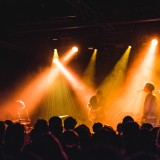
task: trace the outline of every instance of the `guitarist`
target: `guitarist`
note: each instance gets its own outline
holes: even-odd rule
[[[100,110],[102,107],[104,103],[104,98],[102,92],[102,90],[97,90],[96,95],[94,95],[90,98],[88,106],[89,110],[89,119],[92,123],[92,124],[96,121],[98,121],[98,117],[100,117]]]

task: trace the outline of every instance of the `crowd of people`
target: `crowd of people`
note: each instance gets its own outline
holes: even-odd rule
[[[76,118],[70,116],[63,119],[57,116],[50,117],[48,121],[44,119],[38,119],[32,127],[26,126],[18,122],[13,122],[10,120],[0,121],[0,160],[57,160],[86,160],[90,159],[95,160],[139,160],[143,159],[150,160],[156,160],[160,159],[160,126],[153,126],[149,123],[138,124],[131,115],[126,115],[121,122],[118,123],[116,130],[109,126],[100,122],[95,122],[92,126],[91,130],[87,125],[83,124],[78,124]]]

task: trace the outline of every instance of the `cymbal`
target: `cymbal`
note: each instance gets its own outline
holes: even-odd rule
[[[59,118],[65,118],[70,116],[68,115],[61,115],[63,116],[59,116]]]

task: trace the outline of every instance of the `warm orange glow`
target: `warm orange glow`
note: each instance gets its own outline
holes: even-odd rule
[[[124,53],[115,65],[108,75],[106,75],[106,77],[102,83],[101,84],[99,88],[102,88],[105,98],[104,112],[106,115],[105,117],[104,115],[103,123],[108,123],[106,124],[110,125],[115,128],[119,121],[120,123],[121,121],[121,119],[124,114],[122,113],[126,112],[126,113],[130,111],[127,111],[128,103],[129,103],[126,98],[126,97],[128,94],[124,88],[123,88],[125,80],[126,73],[128,61],[130,55],[131,49],[132,48],[128,46]],[[125,95],[122,94],[124,93]],[[113,119],[114,116],[114,121]],[[125,105],[124,103],[125,101]]]
[[[54,62],[54,59],[58,59],[59,57],[57,49],[54,49],[53,60]]]
[[[151,42],[152,45],[157,45],[158,44],[158,40],[157,39],[153,39]]]
[[[95,86],[95,69],[96,63],[97,49],[94,49],[93,53],[87,67],[86,68],[83,75],[83,80],[88,86],[89,87],[95,88],[96,84]]]
[[[131,48],[129,45],[128,47],[122,56],[119,60],[115,65],[111,71],[110,74],[108,74],[104,80],[101,85],[101,87],[105,88],[105,90],[109,91],[110,95],[113,92],[115,92],[115,87],[116,89],[123,84],[125,78],[127,67],[129,57]]]
[[[143,110],[143,106],[145,95],[146,94],[142,91],[139,92],[137,91],[143,89],[144,83],[147,81],[153,81],[154,77],[153,73],[155,60],[156,57],[155,52],[156,46],[154,45],[152,45],[147,48],[144,48],[140,50],[139,54],[135,55],[134,61],[133,62],[129,69],[129,71],[126,77],[125,85],[123,89],[122,87],[122,92],[120,97],[119,97],[121,101],[121,106],[123,106],[123,112],[121,110],[121,113],[126,113],[133,115],[133,116],[138,123],[141,123],[141,119]]]
[[[79,51],[78,50],[78,49],[75,45],[73,48],[72,46],[72,51],[75,52]]]
[[[93,95],[94,92],[93,91],[91,88],[87,88],[87,86],[86,86],[79,80],[77,76],[67,69],[66,69],[60,61],[57,60],[53,62],[57,65],[57,66],[62,72],[66,77],[68,79],[71,86],[74,90],[76,94],[77,94],[79,99],[83,105],[83,106],[87,107],[88,102],[91,95]]]
[[[80,117],[84,116],[85,111],[83,111],[83,109],[77,101],[77,98],[76,98],[74,93],[68,84],[68,81],[66,81],[66,78],[61,71],[59,73],[56,77],[55,81],[50,85],[48,92],[44,99],[42,103],[41,103],[43,107],[42,106],[39,110],[39,118],[43,118],[48,119],[48,118],[53,116],[54,115],[61,116],[63,117],[65,115],[71,115],[75,117]]]
[[[65,56],[64,55],[61,59],[61,61],[63,64],[70,63],[68,62],[72,59],[70,58],[74,58],[73,57],[76,53],[78,50],[78,48],[77,47],[73,47],[70,51],[69,49],[69,52],[66,53]]]
[[[73,50],[73,48],[68,52],[60,59],[58,55],[57,49],[54,49],[53,61],[53,65],[51,68],[47,68],[33,76],[34,75],[30,75],[30,77],[17,87],[18,88],[14,91],[3,100],[5,102],[1,106],[1,112],[4,112],[6,114],[0,116],[2,120],[11,119],[17,119],[17,112],[15,108],[17,99],[18,99],[20,103],[25,103],[29,110],[29,114],[33,114],[36,112],[38,105],[43,101],[44,97],[48,97],[46,104],[43,107],[41,117],[50,118],[46,116],[50,116],[55,113],[64,113],[76,113],[77,110],[72,108],[77,104],[77,98],[80,105],[87,111],[87,105],[91,96],[95,95],[95,86],[94,82],[95,74],[95,66],[96,56],[97,50],[95,49],[91,60],[84,73],[83,81],[70,69],[65,66],[71,61],[77,50],[79,49]],[[103,90],[106,101],[103,112],[105,112],[104,121],[106,124],[111,125],[114,129],[120,120],[121,121],[124,116],[131,115],[139,124],[141,119],[143,108],[143,104],[145,96],[144,92],[142,90],[143,86],[146,81],[155,81],[159,84],[159,75],[160,71],[159,66],[160,59],[155,53],[158,42],[157,40],[152,41],[152,45],[146,48],[142,48],[138,53],[136,53],[131,65],[128,69],[128,64],[129,54],[132,47],[130,45],[123,55],[115,65],[99,87]],[[57,101],[56,108],[48,107],[45,106],[51,106],[55,99]],[[158,61],[155,64],[155,59]],[[51,91],[53,93],[49,95]],[[155,74],[158,75],[156,78]],[[67,107],[64,109],[63,107]]]
[[[8,119],[17,119],[17,113],[15,107],[17,99],[23,100],[25,104],[26,107],[27,105],[29,112],[29,114],[33,114],[35,112],[38,105],[47,92],[50,85],[54,80],[55,77],[58,72],[58,70],[56,67],[55,69],[51,68],[47,68],[41,72],[36,76],[32,76],[29,78],[22,84],[18,87],[16,92],[14,92],[10,95],[6,99],[2,105],[4,111],[7,115],[6,114],[3,118],[7,119],[8,114],[10,118]]]
[[[36,110],[39,103],[41,103],[42,100],[48,92],[49,89],[54,80],[56,80],[56,78],[59,72],[59,69],[53,65],[52,64],[51,68],[47,68],[42,71],[39,73],[37,73],[37,76],[31,76],[21,84],[18,86],[16,92],[15,91],[6,97],[6,99],[3,99],[3,104],[0,105],[3,107],[1,107],[4,111],[4,117],[0,116],[5,120],[9,115],[9,119],[16,119],[17,121],[17,112],[14,106],[17,105],[13,102],[16,102],[17,99],[21,99],[29,109],[29,114],[32,114],[37,111]],[[54,49],[53,62],[59,61],[58,60],[59,58],[57,49]],[[66,54],[67,58],[65,59],[65,63],[69,62],[69,61],[72,57],[70,53],[70,55]],[[13,111],[14,109],[14,113]]]

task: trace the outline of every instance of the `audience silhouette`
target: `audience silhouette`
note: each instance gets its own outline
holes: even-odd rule
[[[61,142],[63,130],[64,130],[63,125],[62,119],[60,117],[56,116],[52,116],[49,120],[49,129],[52,134],[57,137],[60,142]]]
[[[75,129],[75,128],[77,124],[77,120],[71,116],[67,117],[64,121],[64,129],[66,130],[71,129]]]
[[[160,127],[158,126],[156,127],[149,123],[138,124],[132,116],[126,115],[117,125],[116,131],[111,126],[107,125],[100,122],[95,122],[92,126],[92,132],[86,124],[77,124],[76,118],[70,116],[65,119],[55,116],[50,117],[48,121],[44,119],[38,119],[30,130],[31,131],[26,132],[25,126],[19,122],[13,122],[10,120],[0,121],[0,160],[18,160],[22,159],[27,160],[82,160],[80,159],[86,160],[90,159],[95,160],[138,160],[144,158],[148,160],[156,160],[160,159]]]

